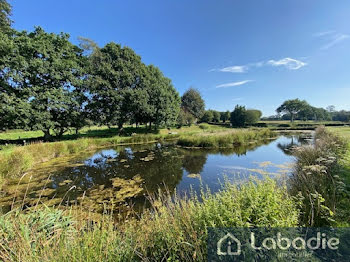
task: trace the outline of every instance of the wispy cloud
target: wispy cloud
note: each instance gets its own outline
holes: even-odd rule
[[[273,66],[283,66],[287,68],[288,69],[293,70],[297,70],[307,65],[306,63],[299,60],[294,59],[290,58],[287,58],[289,57],[278,60],[270,60],[266,63]]]
[[[339,34],[335,36],[332,41],[331,41],[327,44],[321,47],[321,50],[326,50],[341,42],[346,39],[350,37],[349,35],[345,34]]]
[[[347,39],[350,38],[350,35],[347,34],[339,33],[333,30],[329,31],[326,31],[314,34],[313,36],[316,37],[321,38],[327,41],[327,44],[323,45],[320,49],[322,50],[326,50]]]
[[[330,30],[328,31],[319,32],[312,35],[315,37],[321,37],[329,35],[336,33],[337,32],[333,30]]]
[[[255,80],[244,80],[242,81],[237,82],[233,82],[217,85],[216,88],[222,88],[231,87],[240,86],[253,81]]]
[[[243,73],[247,71],[248,70],[248,66],[244,66],[244,65],[242,66],[233,66],[222,68],[223,69],[219,69],[216,71],[224,72],[239,73]]]
[[[295,59],[287,57],[279,60],[274,60],[272,59],[267,61],[263,61],[252,63],[251,63],[244,65],[238,65],[226,67],[219,69],[213,69],[209,71],[211,72],[215,71],[222,72],[239,73],[243,73],[247,72],[252,68],[259,68],[265,66],[283,66],[291,70],[296,70],[307,65],[307,63],[300,60]]]

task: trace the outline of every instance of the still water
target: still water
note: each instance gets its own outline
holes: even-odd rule
[[[294,160],[290,150],[294,146],[307,142],[309,137],[304,135],[297,135],[281,136],[276,139],[234,148],[204,149],[183,148],[164,144],[153,144],[102,149],[95,152],[85,153],[73,158],[60,158],[42,165],[37,168],[20,180],[9,181],[1,193],[0,202],[1,212],[6,212],[16,207],[28,208],[39,205],[53,206],[51,205],[79,206],[92,212],[113,211],[133,205],[134,209],[145,205],[146,196],[159,190],[165,190],[171,193],[176,192],[181,195],[199,191],[203,187],[208,188],[213,192],[219,190],[223,182],[228,181],[239,184],[248,181],[252,176],[261,179],[267,176],[285,179],[291,171],[291,166]]]

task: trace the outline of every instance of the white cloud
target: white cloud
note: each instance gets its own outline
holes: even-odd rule
[[[330,30],[328,31],[319,32],[312,35],[315,37],[321,37],[329,35],[336,33],[337,32],[333,30]]]
[[[338,31],[330,30],[331,31],[327,31],[316,33],[312,36],[317,37],[328,41],[328,43],[324,45],[319,49],[323,50],[326,50],[330,48],[348,38],[350,38],[350,35],[341,33],[336,32]]]
[[[350,37],[350,35],[344,34],[335,34],[337,35],[333,36],[331,41],[327,44],[321,47],[321,50],[326,50],[332,47],[338,43]]]
[[[292,70],[296,70],[307,65],[306,63],[299,60],[294,59],[290,58],[287,57],[280,60],[270,60],[266,63],[273,66],[284,66],[288,69]]]
[[[243,73],[247,71],[248,70],[248,66],[229,66],[231,67],[227,67],[220,69],[218,69],[218,71],[223,72],[240,73]]]
[[[245,64],[247,65],[231,66],[219,69],[213,69],[208,72],[217,71],[221,72],[240,73],[244,73],[251,69],[252,68],[259,68],[265,66],[284,66],[288,69],[293,70],[301,69],[300,68],[307,65],[308,64],[304,62],[299,60],[287,57],[277,61],[272,59],[268,61],[262,61],[253,63]]]
[[[233,82],[227,83],[225,84],[217,85],[216,88],[220,88],[231,87],[243,85],[247,83],[254,81],[252,80],[243,80],[245,81]]]

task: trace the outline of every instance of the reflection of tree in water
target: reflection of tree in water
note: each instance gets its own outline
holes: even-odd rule
[[[290,141],[289,143],[279,143],[278,142],[277,147],[285,153],[283,154],[289,155],[293,155],[293,150],[297,147],[309,143],[309,136],[303,136],[301,135],[297,136],[292,135],[288,136],[285,137],[287,137],[291,140]]]
[[[197,174],[201,173],[205,164],[207,160],[207,152],[202,152],[204,151],[196,149],[194,150],[188,150],[184,149],[186,150],[181,150],[181,153],[184,155],[182,164],[184,169],[190,174]]]

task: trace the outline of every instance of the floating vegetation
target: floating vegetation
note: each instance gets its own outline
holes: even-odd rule
[[[196,174],[192,173],[192,174],[187,175],[187,177],[192,178],[200,178],[201,177],[200,174]]]

